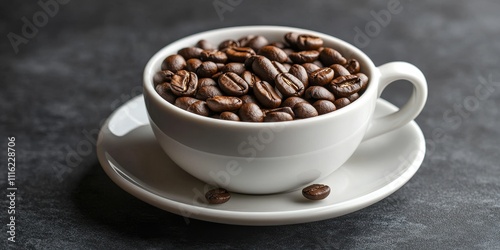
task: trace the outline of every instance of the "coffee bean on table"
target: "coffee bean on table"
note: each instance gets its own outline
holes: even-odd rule
[[[282,99],[281,101],[281,96],[276,92],[273,86],[269,83],[265,81],[261,81],[254,84],[253,92],[256,98],[259,102],[261,104],[265,107],[268,108],[275,108],[280,106]]]
[[[302,191],[303,196],[308,199],[313,200],[320,200],[324,199],[329,196],[330,192],[330,188],[328,185],[322,184],[313,184],[304,188]]]
[[[211,204],[221,204],[227,202],[231,197],[230,193],[225,189],[221,188],[217,188],[215,189],[209,190],[205,195],[206,200]]]
[[[173,76],[171,81],[170,88],[175,95],[180,96],[192,96],[194,95],[197,88],[198,82],[198,78],[196,74],[192,72],[189,72],[185,70],[180,70]]]
[[[227,94],[227,95],[240,96],[247,94],[249,89],[248,84],[245,80],[235,73],[231,72],[227,72],[229,73],[224,73],[220,76],[218,80],[219,86],[223,92]]]
[[[279,73],[275,78],[275,86],[284,97],[295,96],[301,96],[304,92],[304,87],[302,81],[298,79],[293,75],[289,73]]]
[[[185,59],[181,56],[177,54],[175,54],[167,57],[163,62],[161,66],[161,69],[164,70],[169,70],[175,73],[176,72],[183,69],[186,65],[186,63]]]

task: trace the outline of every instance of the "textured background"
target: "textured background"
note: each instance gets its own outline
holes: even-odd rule
[[[378,30],[362,48],[378,65],[395,60],[409,61],[421,69],[428,79],[429,95],[427,106],[416,120],[427,138],[427,153],[420,170],[404,187],[380,202],[354,213],[325,221],[278,227],[249,227],[225,225],[193,220],[187,225],[182,217],[168,213],[140,201],[119,188],[105,175],[98,162],[94,148],[82,148],[83,144],[93,144],[100,125],[114,109],[141,92],[141,73],[149,57],[166,44],[188,35],[209,29],[239,25],[268,24],[293,26],[315,30],[333,35],[355,44],[356,27],[362,30],[375,19],[370,13],[388,9],[384,1],[360,3],[351,1],[251,1],[247,0],[181,1],[73,1],[63,5],[47,19],[38,21],[41,27],[22,43],[15,46],[9,41],[8,33],[22,35],[23,16],[30,20],[44,10],[34,1],[3,1],[0,12],[0,152],[6,152],[7,136],[15,136],[17,144],[17,244],[7,243],[6,153],[0,153],[0,186],[3,190],[0,222],[2,247],[66,249],[89,248],[257,248],[448,249],[500,249],[500,175],[499,140],[500,74],[498,70],[500,59],[500,4],[496,1],[420,1],[400,0],[402,12],[392,15],[390,22]],[[391,87],[383,94],[385,98],[398,105],[403,104],[409,94],[408,83]],[[65,159],[79,147],[79,157],[70,162]],[[224,13],[213,6],[223,3],[231,4]],[[487,93],[477,91],[480,84],[487,87]]]

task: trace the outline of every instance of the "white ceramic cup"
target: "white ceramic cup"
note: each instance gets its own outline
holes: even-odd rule
[[[308,30],[288,27],[268,26],[245,26],[219,29],[195,34],[179,40],[168,45],[155,54],[146,65],[144,73],[144,96],[150,122],[158,142],[170,158],[180,167],[197,178],[209,184],[225,188],[233,192],[252,194],[265,194],[283,192],[300,188],[330,174],[340,167],[354,152],[362,140],[366,140],[401,127],[415,118],[425,105],[427,94],[427,87],[425,78],[421,71],[414,66],[404,62],[391,62],[378,67],[360,50],[349,44],[332,36]],[[156,93],[152,79],[155,73],[160,70],[162,62],[168,55],[176,54],[179,49],[195,45],[198,40],[205,39],[214,44],[227,39],[235,39],[252,34],[264,35],[269,41],[281,41],[287,32],[305,33],[321,37],[324,41],[324,46],[336,49],[347,58],[354,58],[359,61],[362,70],[370,79],[367,89],[356,101],[345,107],[334,112],[307,119],[282,122],[260,123],[226,121],[197,115],[181,109],[163,99]],[[410,81],[413,85],[413,92],[407,103],[398,111],[381,118],[373,119],[376,102],[387,85],[399,79]]]

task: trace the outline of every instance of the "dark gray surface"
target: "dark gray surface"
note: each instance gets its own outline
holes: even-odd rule
[[[416,120],[426,136],[428,150],[420,170],[405,186],[384,200],[360,211],[337,218],[318,222],[278,227],[247,227],[216,224],[191,219],[188,225],[182,217],[166,212],[142,202],[119,188],[105,175],[96,158],[95,149],[84,147],[93,144],[100,125],[116,107],[141,92],[141,73],[149,57],[166,44],[188,35],[209,29],[239,25],[268,24],[302,27],[333,35],[355,44],[355,27],[363,28],[375,18],[369,13],[387,9],[386,3],[356,3],[349,1],[231,1],[237,4],[219,16],[213,4],[224,0],[206,1],[74,1],[60,7],[26,44],[20,44],[16,54],[7,36],[11,32],[22,35],[23,17],[32,18],[43,9],[34,2],[3,2],[0,12],[1,50],[0,73],[0,141],[0,184],[2,188],[1,231],[2,246],[28,249],[127,248],[264,248],[423,249],[500,249],[500,168],[499,163],[500,49],[500,4],[496,1],[401,1],[402,12],[391,15],[391,21],[377,32],[363,49],[378,64],[398,60],[407,61],[422,69],[428,80],[429,90],[428,104]],[[16,136],[17,164],[16,243],[7,242],[6,153],[7,136]],[[391,87],[383,94],[385,98],[399,105],[408,97],[409,89],[404,83],[401,87]]]

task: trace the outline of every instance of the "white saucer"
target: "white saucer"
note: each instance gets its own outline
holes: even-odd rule
[[[152,205],[173,213],[186,217],[221,223],[244,225],[281,225],[316,221],[335,217],[356,211],[377,202],[393,193],[406,183],[416,172],[422,163],[425,153],[425,140],[421,130],[414,121],[399,129],[362,143],[352,157],[338,170],[331,175],[316,182],[330,185],[332,192],[326,199],[319,201],[309,201],[303,197],[300,190],[281,194],[267,195],[253,195],[233,194],[227,203],[219,205],[206,204],[204,194],[210,187],[201,181],[189,175],[174,164],[157,143],[149,124],[142,94],[136,97],[123,105],[110,116],[100,132],[97,145],[97,152],[100,163],[107,174],[113,181],[127,192]],[[384,100],[378,100],[376,117],[393,111],[397,108]]]

